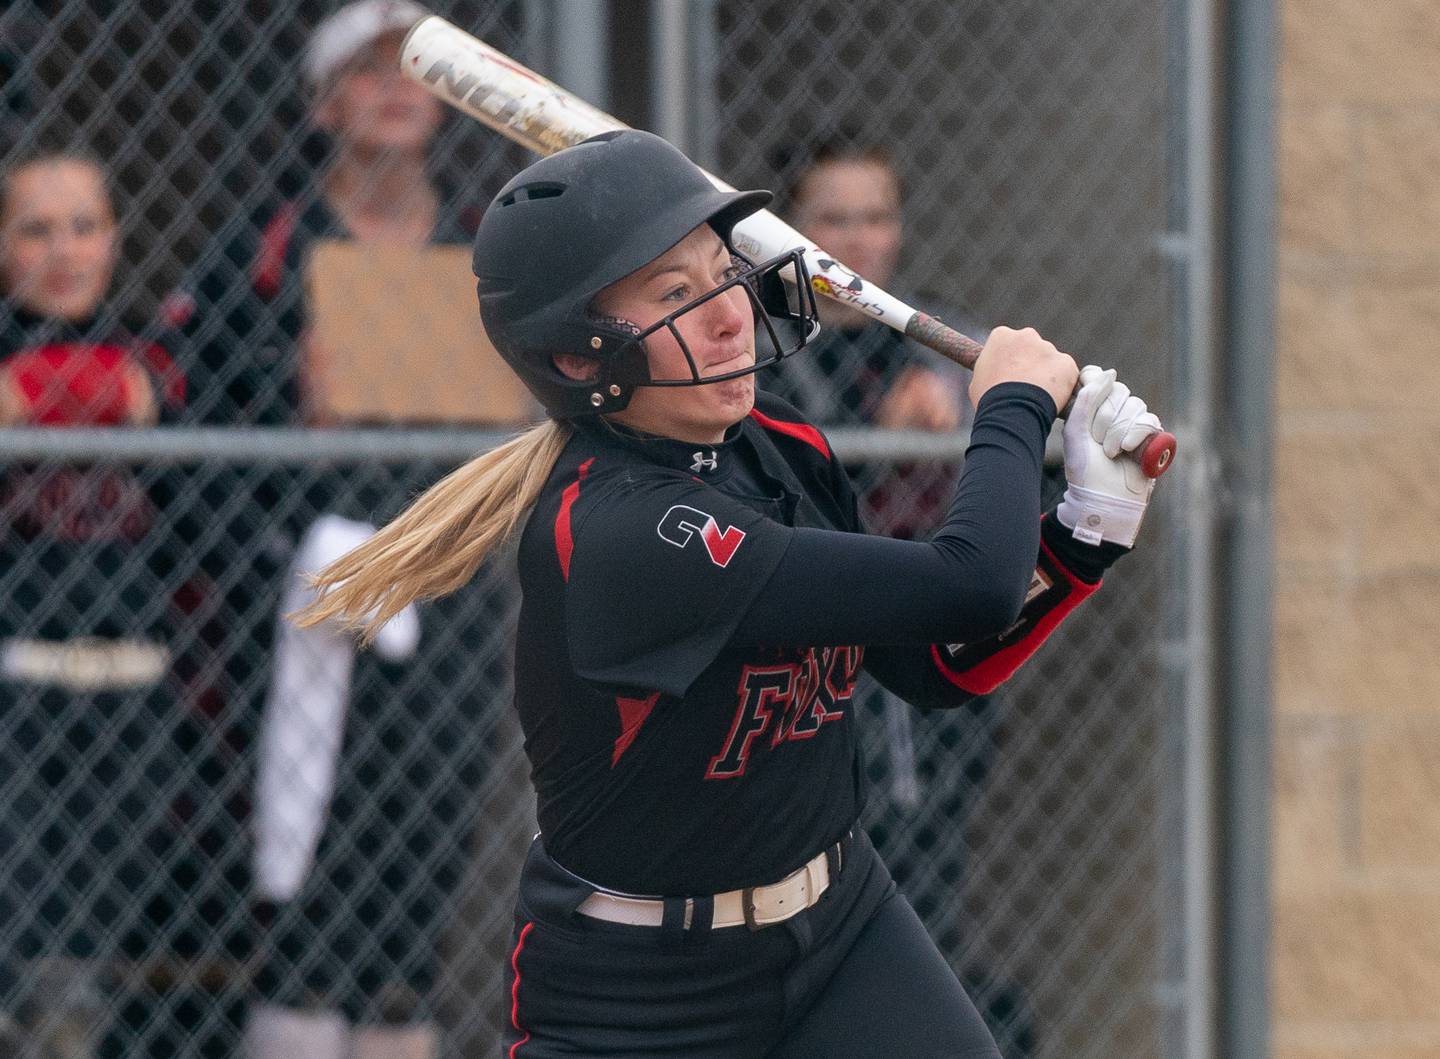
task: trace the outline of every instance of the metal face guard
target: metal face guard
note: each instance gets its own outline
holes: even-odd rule
[[[751,264],[743,257],[735,255],[749,267],[725,282],[699,296],[636,335],[617,352],[615,362],[624,363],[630,350],[663,329],[668,329],[683,353],[690,370],[690,378],[636,381],[635,385],[669,387],[702,385],[742,377],[776,363],[802,349],[820,330],[818,310],[801,249],[796,248],[759,264]],[[712,376],[702,377],[692,353],[676,325],[679,318],[738,285],[742,286],[750,300],[757,322],[762,325],[769,340],[770,355],[762,358],[759,354],[751,366]],[[795,332],[792,342],[783,340],[776,327],[776,320]],[[786,281],[782,275],[787,268],[793,268],[794,282]]]

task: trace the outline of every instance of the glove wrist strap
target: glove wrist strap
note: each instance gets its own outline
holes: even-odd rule
[[[1080,541],[1093,545],[1106,541],[1128,547],[1133,546],[1147,505],[1143,502],[1132,501],[1071,484],[1067,486],[1061,502],[1056,511],[1056,517]]]

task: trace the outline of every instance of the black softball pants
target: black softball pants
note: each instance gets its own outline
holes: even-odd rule
[[[502,1055],[509,1059],[547,1059],[558,1056],[744,1059],[1000,1059],[998,1050],[975,1008],[863,834],[856,831],[837,878],[815,906],[783,922],[759,929],[682,927],[680,915],[667,915],[666,927],[636,927],[595,920],[574,911],[593,890],[550,859],[537,838],[522,875],[515,930],[506,977],[507,1023]]]

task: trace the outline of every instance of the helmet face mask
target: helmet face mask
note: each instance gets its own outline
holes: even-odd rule
[[[616,351],[612,364],[628,367],[637,357],[644,366],[643,375],[633,367],[621,371],[624,386],[685,387],[725,381],[755,373],[795,353],[815,337],[819,329],[818,313],[801,249],[792,250],[755,265],[732,249],[732,257],[740,267],[736,274],[642,330],[635,328],[633,336]],[[737,286],[744,291],[750,303],[756,326],[754,360],[749,366],[710,376],[702,376],[694,356],[677,323],[682,317]],[[656,379],[650,373],[644,347],[648,337],[667,330],[681,351],[689,368],[688,378]],[[597,389],[611,381],[601,375]],[[625,321],[609,321],[623,326]]]
[[[721,191],[679,150],[651,133],[626,130],[603,134],[537,161],[504,186],[484,215],[475,239],[474,264],[482,322],[492,344],[551,415],[559,419],[621,411],[641,385],[695,385],[719,378],[699,379],[690,350],[681,343],[691,367],[691,379],[652,381],[643,339],[663,328],[680,337],[673,321],[699,304],[739,284],[755,309],[757,342],[769,343],[749,373],[800,348],[818,330],[808,275],[797,252],[755,265],[736,254],[744,270],[642,332],[633,323],[597,315],[592,308],[598,294],[663,255],[697,228],[708,223],[730,250],[733,224],[769,203],[770,193]],[[599,367],[592,377],[577,380],[556,367],[555,357],[562,354],[592,359]],[[783,271],[800,281],[792,286],[780,278]]]

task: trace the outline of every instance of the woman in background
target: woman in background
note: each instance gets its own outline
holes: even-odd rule
[[[100,974],[119,956],[151,956],[169,947],[166,922],[150,919],[172,848],[169,814],[181,769],[176,744],[185,713],[175,665],[181,651],[176,596],[183,580],[183,554],[166,508],[165,481],[123,465],[10,463],[0,473],[0,824],[0,1028],[41,1051],[67,1040],[82,1055],[96,1054],[105,1031]],[[45,151],[12,161],[0,172],[0,425],[62,428],[139,427],[177,418],[185,387],[172,359],[174,346],[124,323],[111,300],[120,236],[105,174],[94,158],[70,151]]]

